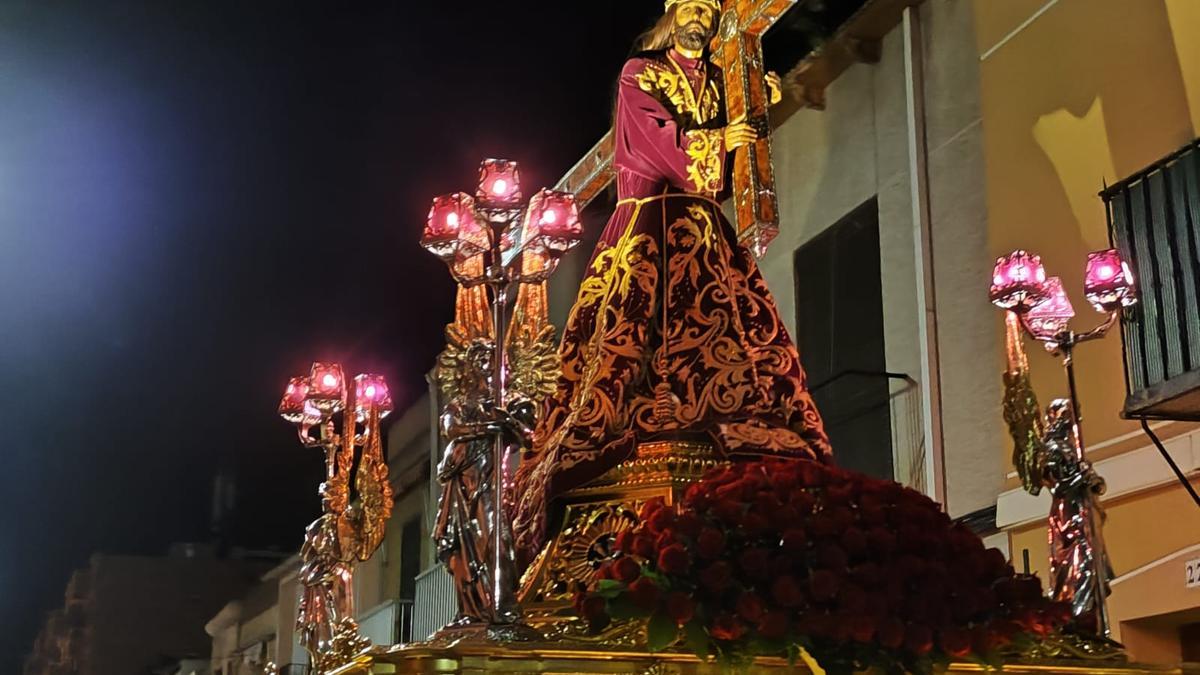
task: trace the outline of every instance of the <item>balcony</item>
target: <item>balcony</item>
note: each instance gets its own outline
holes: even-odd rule
[[[1126,417],[1148,419],[1200,420],[1200,139],[1100,193],[1107,207],[1110,237],[1133,268],[1141,303],[1126,315],[1123,327],[1127,392],[1124,413]]]

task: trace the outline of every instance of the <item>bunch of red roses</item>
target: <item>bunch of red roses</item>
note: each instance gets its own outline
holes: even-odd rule
[[[698,654],[736,660],[774,654],[796,656],[803,647],[830,673],[847,673],[875,666],[889,672],[926,673],[951,658],[996,662],[999,650],[1055,631],[1070,618],[1069,608],[1046,600],[1036,577],[1016,575],[999,550],[985,548],[979,537],[962,525],[954,524],[931,499],[897,484],[805,461],[772,460],[734,464],[714,471],[689,488],[680,504],[670,508],[660,498],[645,505],[638,525],[618,536],[615,557],[599,569],[598,587],[577,596],[577,610],[596,628],[615,618],[648,618],[647,637],[650,649],[665,649],[681,639]]]

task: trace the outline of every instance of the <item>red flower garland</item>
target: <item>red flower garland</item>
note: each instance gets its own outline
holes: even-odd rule
[[[954,524],[931,499],[897,484],[805,461],[771,460],[736,464],[713,471],[688,489],[682,502],[672,509],[660,499],[649,502],[640,513],[640,525],[617,538],[617,556],[601,568],[599,587],[576,597],[579,614],[597,628],[615,618],[649,617],[647,640],[653,650],[667,648],[682,636],[692,650],[734,660],[769,654],[796,655],[802,646],[830,673],[852,672],[874,666],[891,671],[930,672],[936,663],[965,658],[995,663],[997,650],[1016,641],[1028,641],[1058,629],[1070,618],[1069,607],[1046,600],[1036,577],[1016,575],[999,550],[989,549],[965,526]]]

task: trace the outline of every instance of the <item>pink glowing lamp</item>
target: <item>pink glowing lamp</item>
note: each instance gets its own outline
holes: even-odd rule
[[[1020,313],[1026,312],[1047,298],[1047,293],[1045,288],[1046,274],[1039,256],[1031,254],[1023,250],[1017,250],[996,260],[989,295],[991,302],[1001,308]]]
[[[293,377],[289,381],[277,411],[285,420],[294,424],[315,424],[320,421],[321,416],[320,412],[308,402],[309,381],[308,377]]]
[[[1137,303],[1134,277],[1129,266],[1122,258],[1117,249],[1108,249],[1088,254],[1085,278],[1085,295],[1096,310],[1105,313],[1113,312],[1125,307],[1129,307]]]
[[[312,367],[308,383],[307,401],[318,410],[326,414],[330,414],[340,411],[344,406],[345,383],[341,365],[336,363],[315,362]]]
[[[582,227],[580,222],[578,206],[574,195],[570,193],[543,189],[532,197],[526,216],[524,231],[524,249],[556,260],[580,242],[582,236]]]
[[[480,203],[486,207],[514,207],[520,204],[522,197],[518,165],[515,161],[499,159],[487,159],[480,165],[480,177],[476,197]]]
[[[1075,316],[1075,312],[1059,277],[1049,277],[1044,284],[1044,290],[1047,295],[1045,300],[1031,308],[1023,317],[1026,326],[1033,335],[1040,339],[1049,339],[1059,335],[1066,330],[1071,319]]]
[[[355,379],[355,412],[360,421],[365,421],[369,416],[369,411],[373,408],[378,410],[381,418],[387,416],[394,408],[389,389],[385,379],[382,375],[374,374],[360,374]]]
[[[475,256],[480,255],[488,249],[488,230],[476,214],[475,201],[470,195],[463,193],[456,193],[435,198],[429,213],[421,242],[422,246],[442,259],[448,264],[460,263]]]

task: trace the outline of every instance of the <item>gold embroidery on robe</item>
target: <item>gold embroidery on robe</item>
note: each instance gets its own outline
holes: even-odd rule
[[[703,124],[717,118],[720,113],[720,90],[717,83],[708,79],[697,101],[686,76],[677,68],[672,68],[665,64],[652,60],[646,62],[645,67],[636,77],[639,88],[655,97],[678,116],[676,120],[682,122],[682,117],[686,116],[690,118],[688,126],[695,124]]]
[[[685,133],[686,143],[685,152],[691,160],[687,168],[689,178],[696,193],[713,195],[720,191],[723,180],[722,148],[724,141],[722,132],[718,130],[693,130]]]

